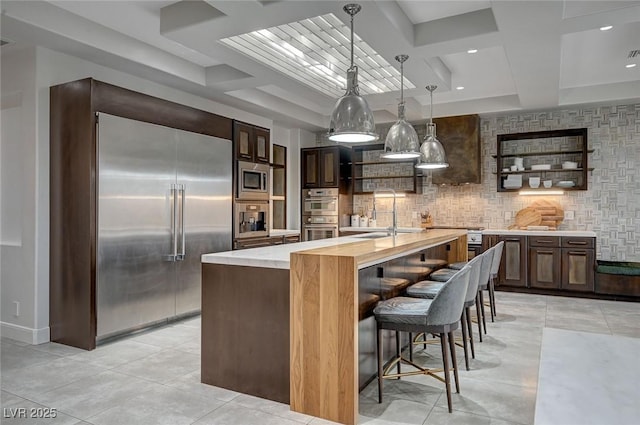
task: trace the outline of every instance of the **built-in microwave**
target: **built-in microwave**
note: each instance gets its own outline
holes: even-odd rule
[[[269,174],[270,170],[269,165],[253,163],[238,160],[237,199],[254,200],[269,200]]]

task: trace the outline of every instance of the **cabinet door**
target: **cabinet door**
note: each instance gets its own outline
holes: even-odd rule
[[[530,247],[529,251],[530,267],[529,266],[530,273],[529,280],[531,288],[551,288],[556,289],[560,287],[560,271],[561,257],[559,248]]]
[[[237,123],[235,125],[235,135],[234,139],[236,147],[236,159],[249,161],[252,162],[254,157],[254,153],[255,143],[253,137],[253,127],[248,125]]]
[[[270,133],[263,129],[258,128],[254,128],[255,146],[255,161],[257,162],[270,163],[270,143],[269,139]]]
[[[566,290],[581,291],[594,291],[594,249],[562,248],[562,273],[561,288]]]
[[[506,286],[527,287],[527,255],[526,236],[509,236],[498,238],[505,242],[503,256],[500,269],[499,283]]]
[[[324,149],[320,151],[320,182],[321,187],[338,187],[339,183],[339,170],[340,168],[339,153],[337,149]]]
[[[316,148],[311,150],[302,150],[302,182],[303,188],[315,188],[319,187],[319,152]]]

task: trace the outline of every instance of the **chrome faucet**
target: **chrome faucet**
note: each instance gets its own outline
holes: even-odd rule
[[[387,228],[387,234],[395,236],[397,235],[397,215],[396,198],[396,194],[395,190],[388,188],[381,188],[379,189],[375,189],[373,193],[373,205],[372,218],[375,219],[377,214],[376,209],[376,203],[375,199],[377,194],[383,192],[391,193],[393,196],[393,204],[392,211],[383,211],[383,212],[392,214],[392,225]]]

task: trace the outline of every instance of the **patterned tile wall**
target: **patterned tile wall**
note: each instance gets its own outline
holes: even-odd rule
[[[564,220],[558,230],[591,230],[597,234],[597,259],[640,262],[640,103],[599,107],[586,107],[581,109],[489,116],[481,119],[482,166],[482,183],[462,186],[433,186],[429,175],[424,177],[422,194],[410,195],[398,200],[398,221],[400,226],[419,226],[420,220],[412,213],[428,211],[433,215],[435,225],[476,226],[497,229],[507,228],[512,223],[516,212],[540,198],[496,191],[496,161],[492,157],[496,152],[498,134],[576,128],[588,128],[588,147],[595,151],[589,155],[589,167],[595,168],[588,176],[588,191],[568,191],[562,196],[549,197],[560,203],[565,211],[574,211],[574,220]],[[354,199],[354,212],[366,213],[372,209],[372,196],[358,194]],[[390,207],[391,199],[378,199],[376,208],[379,212]],[[390,224],[390,214],[378,214],[378,226]],[[318,134],[318,144],[326,143],[325,135]],[[378,133],[384,135],[389,126],[379,126]],[[417,132],[424,134],[424,125],[416,125]]]

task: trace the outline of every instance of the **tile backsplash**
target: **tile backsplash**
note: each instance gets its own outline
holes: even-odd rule
[[[482,166],[482,183],[458,186],[432,186],[430,175],[423,177],[422,194],[410,194],[398,200],[398,222],[400,226],[419,226],[420,220],[414,213],[428,210],[434,218],[434,225],[479,226],[496,229],[505,228],[513,224],[515,213],[540,198],[496,191],[496,159],[491,157],[496,153],[498,134],[577,128],[588,128],[588,148],[595,151],[589,154],[589,167],[594,169],[588,176],[588,191],[567,191],[564,195],[549,197],[560,203],[565,211],[574,211],[574,220],[564,220],[558,230],[593,230],[597,236],[596,254],[598,259],[625,261],[640,261],[640,103],[576,109],[488,116],[481,119]],[[390,209],[391,199],[377,199],[378,226],[387,226],[390,222],[390,215],[379,212]],[[353,211],[366,213],[372,209],[372,195],[355,195]],[[378,127],[379,134],[385,135],[389,125]],[[420,134],[423,126],[416,125],[416,129]]]

